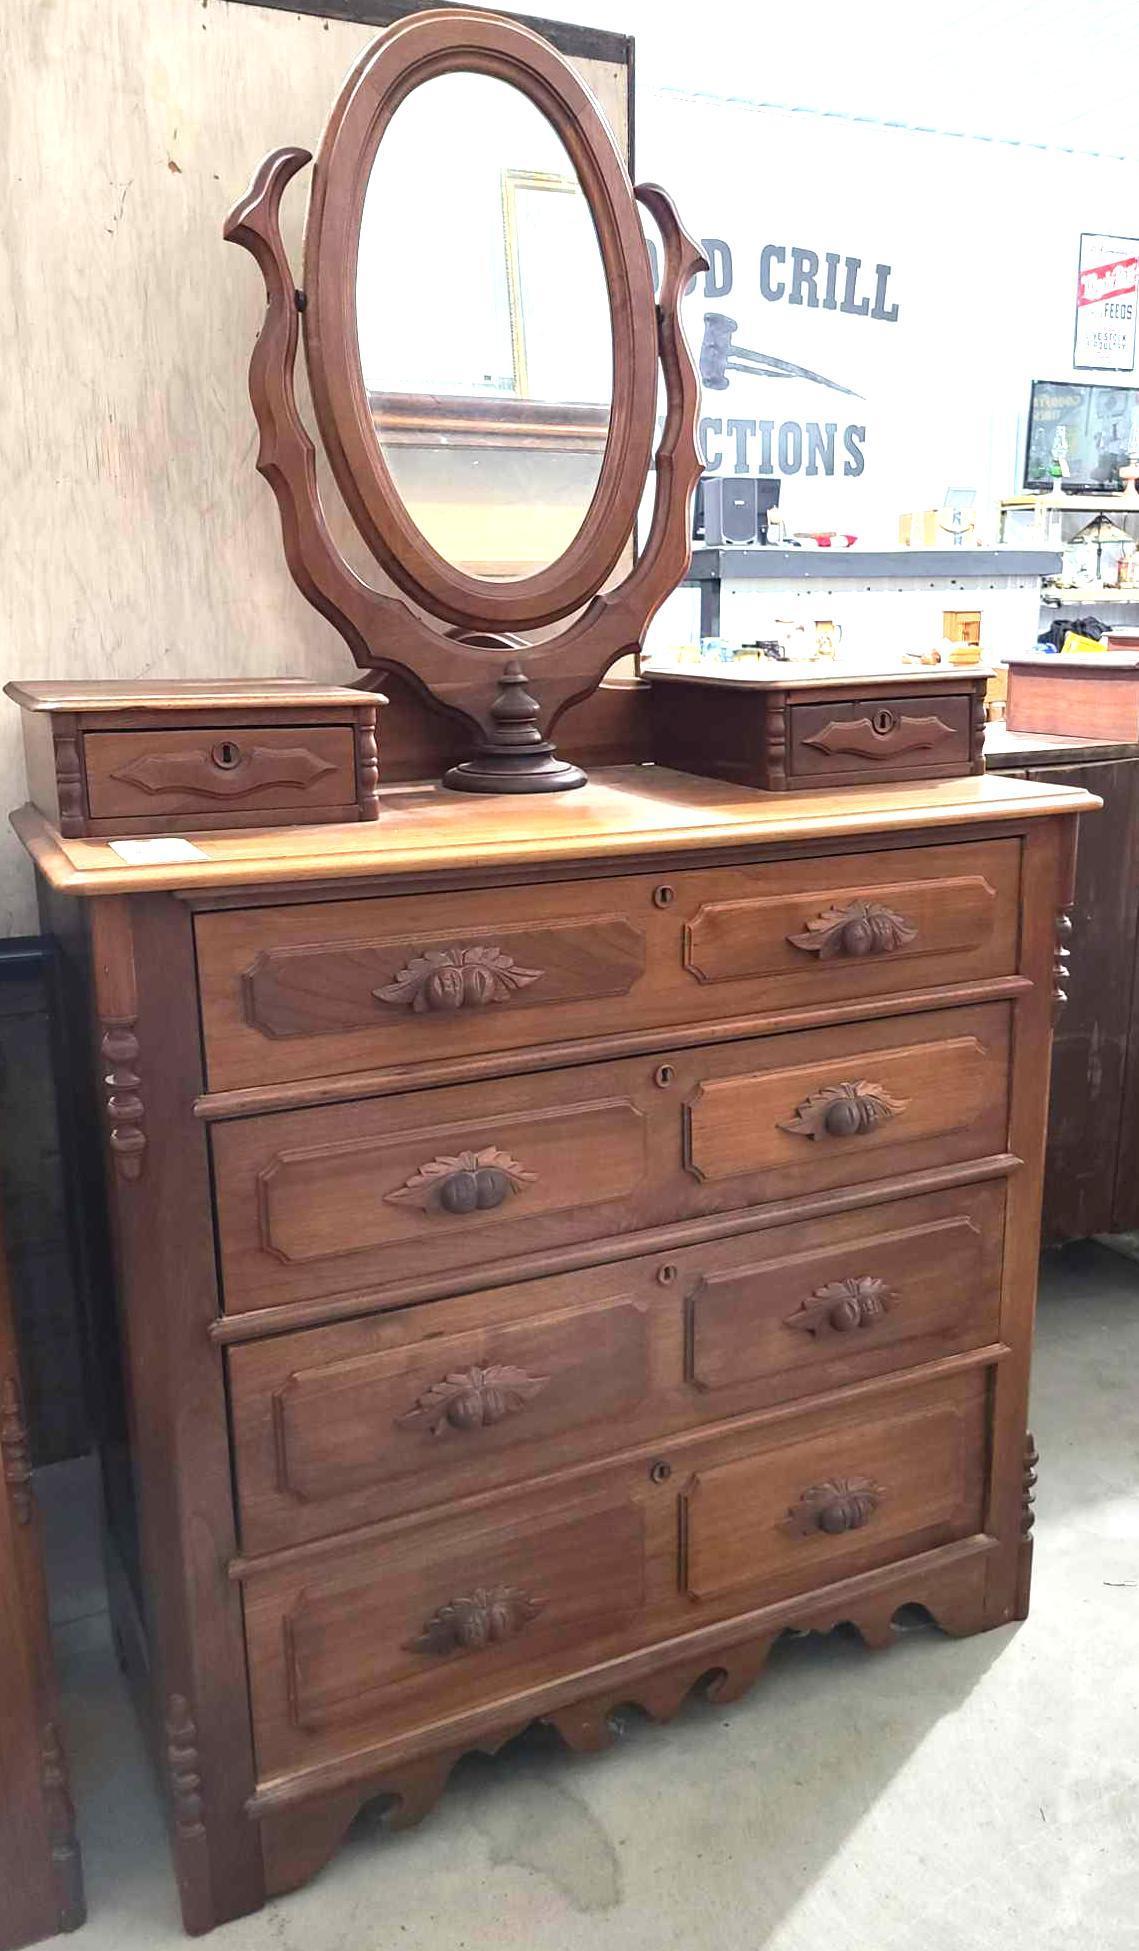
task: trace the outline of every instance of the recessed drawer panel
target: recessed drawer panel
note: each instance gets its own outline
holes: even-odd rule
[[[351,1748],[370,1730],[386,1737],[538,1683],[553,1668],[586,1664],[590,1651],[645,1631],[647,1553],[643,1510],[623,1483],[579,1497],[572,1506],[549,1499],[456,1520],[426,1523],[383,1546],[360,1546],[303,1568],[252,1578],[247,1585],[245,1612],[258,1769],[261,1775]]]
[[[657,1451],[608,1466],[568,1486],[511,1492],[463,1515],[428,1517],[244,1572],[244,1611],[258,1775],[263,1778],[336,1759],[403,1736],[501,1701],[522,1724],[540,1709],[534,1695],[552,1679],[579,1673],[594,1678],[606,1660],[672,1640],[700,1625],[777,1604],[983,1532],[989,1369],[980,1366],[879,1399],[802,1413],[787,1422],[671,1440]]]
[[[824,785],[831,781],[862,781],[878,777],[911,779],[945,772],[964,773],[972,769],[971,734],[972,698],[967,692],[924,699],[911,693],[903,697],[793,705],[789,713],[788,772],[796,783]]]
[[[829,1035],[831,1048],[812,1061],[751,1068],[702,1082],[686,1103],[686,1163],[704,1184],[762,1172],[769,1187],[785,1191],[853,1182],[881,1174],[881,1158],[932,1140],[950,1140],[988,1125],[1003,1110],[1001,1057],[988,1039],[947,1014],[941,1035],[910,1040],[908,1020],[893,1023],[890,1047],[860,1049],[857,1031]]]
[[[983,1185],[844,1214],[809,1227],[783,1228],[752,1237],[748,1255],[733,1241],[731,1255],[706,1253],[706,1265],[688,1295],[689,1376],[695,1388],[708,1394],[707,1414],[720,1413],[720,1397],[774,1400],[857,1381],[866,1375],[995,1338],[998,1329],[1004,1195],[1000,1185]]]
[[[855,1383],[997,1340],[1005,1186],[998,1181],[929,1194],[565,1275],[530,1281],[233,1347],[227,1356],[242,1547],[254,1554],[513,1483],[674,1431]]]
[[[696,1470],[684,1492],[684,1585],[691,1599],[715,1601],[760,1582],[774,1597],[830,1582],[981,1530],[986,1456],[984,1377],[975,1373],[908,1406],[883,1408],[874,1417]]]
[[[530,1045],[842,1002],[1013,973],[1017,962],[1019,841],[1004,840],[555,885],[200,914],[196,927],[210,1088],[228,1089],[378,1067],[403,1067]]]
[[[350,726],[228,727],[222,725],[212,728],[87,734],[83,743],[90,816],[98,820],[203,813],[218,822],[227,815],[244,825],[259,811],[292,810],[302,817],[305,809],[354,808],[356,797],[354,735]]]
[[[754,1039],[456,1087],[239,1120],[215,1127],[213,1138],[225,1306],[239,1311],[362,1288],[376,1295],[399,1282],[434,1276],[694,1215],[741,1207],[1004,1151],[1007,1131],[1008,1005],[994,1004],[785,1036]]]
[[[650,1284],[640,1269],[628,1278],[624,1269],[538,1282],[232,1349],[229,1364],[243,1546],[258,1551],[523,1477],[598,1448],[617,1447],[629,1425],[640,1426],[652,1394]]]

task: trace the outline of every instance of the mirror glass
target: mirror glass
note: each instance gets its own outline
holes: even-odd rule
[[[377,150],[363,203],[356,287],[356,314],[362,373],[378,442],[404,506],[428,542],[450,563],[484,579],[508,580],[532,575],[559,559],[578,532],[597,485],[608,434],[612,384],[612,334],[604,267],[587,199],[560,136],[527,96],[498,78],[463,72],[434,77],[413,90],[395,111]]]

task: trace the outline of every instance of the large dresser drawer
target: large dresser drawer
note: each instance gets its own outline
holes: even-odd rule
[[[519,1701],[519,1719],[528,1718],[525,1696],[545,1683],[688,1630],[692,1625],[780,1601],[976,1534],[984,1523],[988,1371],[979,1368],[913,1388],[874,1407],[867,1403],[760,1432],[746,1429],[666,1446],[651,1467],[643,1461],[615,1465],[572,1488],[507,1496],[480,1510],[434,1519],[245,1575],[245,1615],[258,1772],[262,1778],[345,1755],[491,1703]]]
[[[196,925],[208,1082],[216,1090],[449,1060],[532,1045],[819,1006],[1010,974],[1017,968],[1020,842],[1011,839],[705,870],[399,898],[355,899],[199,915]]]
[[[509,1484],[658,1438],[665,1433],[845,1386],[996,1341],[999,1326],[1004,1186],[990,1181],[628,1261],[240,1345],[227,1354],[242,1546],[247,1553],[263,1552]]]
[[[226,1309],[240,1311],[355,1291],[376,1296],[404,1281],[441,1279],[454,1272],[692,1216],[744,1207],[1005,1151],[1007,1133],[1009,1005],[989,1004],[662,1054],[239,1120],[215,1127],[213,1138],[218,1228]]]

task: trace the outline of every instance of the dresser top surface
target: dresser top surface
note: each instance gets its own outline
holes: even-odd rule
[[[943,781],[802,793],[768,793],[650,765],[601,769],[579,790],[558,794],[480,797],[457,794],[431,782],[397,785],[381,792],[381,815],[375,823],[237,830],[138,841],[64,838],[30,805],[12,815],[13,825],[42,875],[56,888],[86,896],[417,876],[432,877],[558,862],[605,862],[617,869],[647,855],[655,860],[732,847],[809,843],[841,837],[1013,823],[1036,817],[1095,810],[1102,802],[1087,792],[992,774]]]
[[[313,683],[302,679],[282,678],[265,680],[140,682],[136,681],[73,681],[11,682],[4,687],[5,694],[26,711],[50,713],[121,713],[126,710],[180,713],[191,711],[274,708],[374,707],[383,701],[376,693],[341,685]]]

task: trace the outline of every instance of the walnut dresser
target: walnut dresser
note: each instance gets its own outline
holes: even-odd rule
[[[71,1033],[93,1025],[91,1144],[105,1167],[138,1533],[124,1474],[108,1461],[119,1633],[143,1690],[167,1782],[186,1925],[198,1932],[308,1878],[331,1854],[363,1801],[385,1796],[396,1827],[422,1815],[465,1750],[492,1749],[537,1718],[578,1749],[600,1747],[619,1703],[668,1717],[698,1684],[724,1702],[753,1682],[782,1630],[852,1622],[873,1646],[888,1643],[897,1609],[920,1603],[948,1633],[971,1633],[1025,1616],[1034,1456],[1026,1425],[1051,1012],[1061,992],[1077,819],[1091,795],[991,776],[816,792],[798,799],[640,765],[600,771],[577,793],[475,799],[423,783],[386,786],[374,821],[207,830],[128,860],[100,833],[65,837],[39,809],[15,815],[71,985]]]

